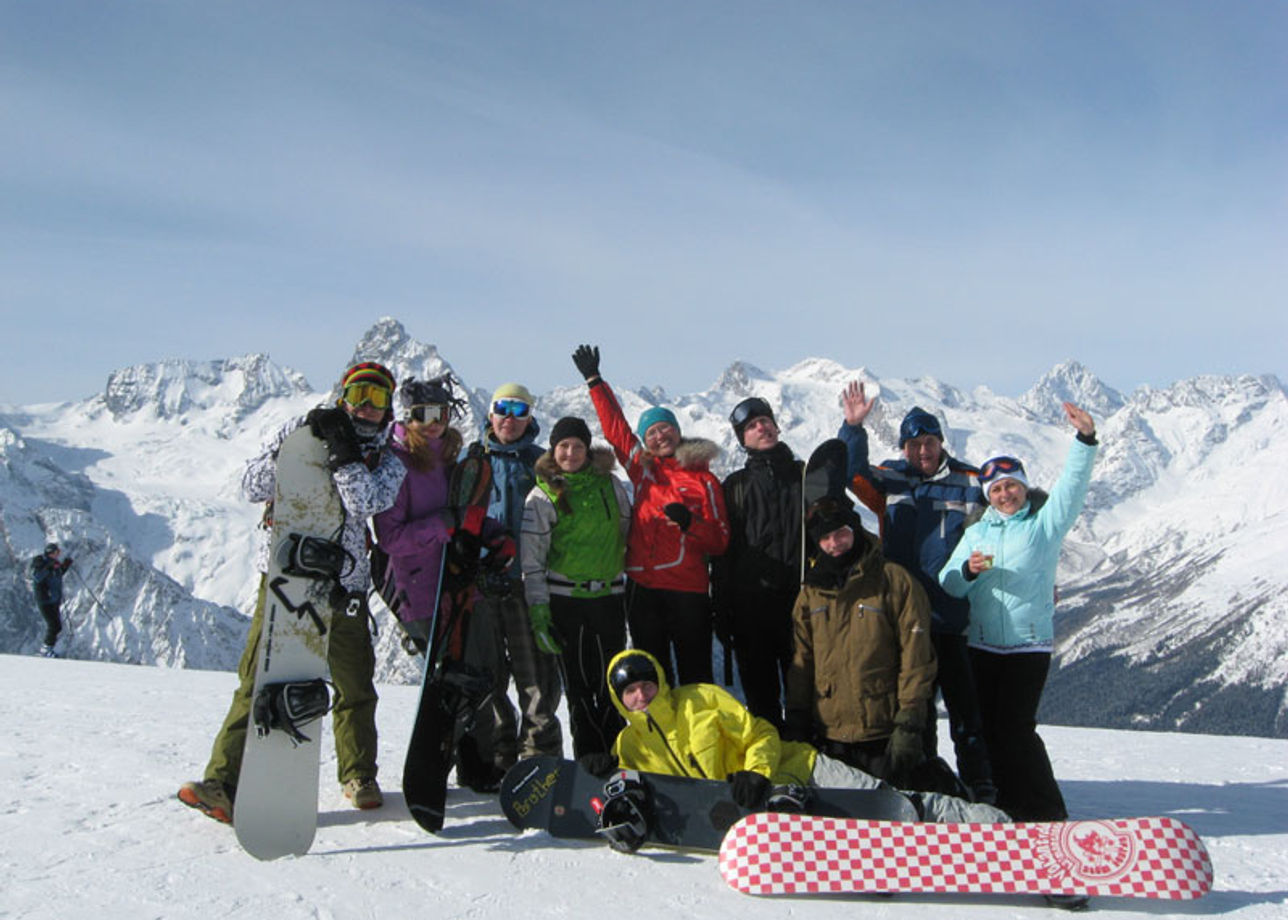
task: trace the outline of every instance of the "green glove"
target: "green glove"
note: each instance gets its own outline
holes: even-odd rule
[[[562,650],[560,645],[554,637],[551,610],[549,604],[534,604],[529,607],[529,615],[535,643],[540,651],[549,654],[560,654]]]

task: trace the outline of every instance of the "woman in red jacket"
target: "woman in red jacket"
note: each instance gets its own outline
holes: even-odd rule
[[[643,413],[635,430],[630,427],[613,392],[599,374],[599,348],[581,344],[573,355],[574,363],[586,379],[604,434],[635,488],[626,556],[628,626],[634,647],[647,651],[662,663],[669,679],[678,675],[678,683],[712,682],[711,640],[712,624],[709,597],[708,557],[723,554],[729,541],[729,529],[720,482],[708,469],[720,448],[708,439],[682,439],[677,417],[668,409],[653,406]]]

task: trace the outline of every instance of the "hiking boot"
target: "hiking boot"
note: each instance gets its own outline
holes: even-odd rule
[[[209,779],[200,781],[185,782],[178,791],[178,797],[184,804],[201,811],[209,817],[226,824],[232,824],[233,800],[229,788],[220,780]]]
[[[349,799],[356,808],[365,810],[377,808],[383,806],[383,795],[375,778],[367,777],[355,777],[343,783],[343,790],[345,797]]]

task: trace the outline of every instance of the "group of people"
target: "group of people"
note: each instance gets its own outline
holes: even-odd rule
[[[631,711],[610,666],[632,652],[653,669],[653,698],[668,699],[688,686],[713,686],[713,637],[733,653],[754,732],[772,731],[785,752],[811,750],[798,771],[806,778],[822,760],[906,788],[944,791],[936,769],[936,693],[942,693],[964,795],[1023,820],[1059,820],[1068,816],[1036,727],[1036,711],[1052,654],[1055,569],[1061,543],[1083,505],[1096,448],[1094,420],[1071,403],[1064,410],[1077,434],[1063,472],[1049,494],[1030,486],[1021,460],[999,455],[977,468],[949,455],[938,418],[916,407],[906,414],[899,429],[900,457],[877,464],[870,460],[865,422],[875,403],[856,382],[841,395],[845,486],[878,515],[880,535],[869,534],[844,489],[811,495],[803,463],[783,441],[772,406],[757,396],[739,402],[729,419],[747,462],[722,482],[709,469],[720,449],[710,440],[684,436],[675,412],[655,405],[631,425],[600,370],[599,348],[582,344],[572,358],[585,380],[607,445],[598,447],[584,418],[558,418],[543,445],[531,393],[513,382],[495,390],[480,443],[492,469],[492,494],[481,529],[485,552],[493,556],[491,588],[473,598],[464,658],[492,675],[492,692],[459,745],[458,782],[490,791],[517,758],[564,751],[556,705],[566,692],[574,754],[599,767],[620,756]],[[388,558],[404,629],[423,642],[436,604],[441,555],[461,522],[447,507],[447,480],[466,439],[451,423],[462,413],[450,379],[396,383],[388,370],[368,362],[345,372],[339,402],[286,424],[248,466],[242,490],[252,502],[271,499],[276,445],[302,424],[327,441],[333,478],[347,513],[345,544],[365,559],[368,525]],[[336,629],[331,642],[339,779],[357,807],[378,806],[370,644],[365,616],[346,618],[353,636]],[[237,692],[203,779],[180,790],[184,802],[230,820],[259,634],[253,624]],[[345,587],[365,591],[370,575],[363,564],[348,573]],[[770,778],[774,768],[755,765],[734,771]],[[673,762],[669,772],[690,772],[696,763]]]

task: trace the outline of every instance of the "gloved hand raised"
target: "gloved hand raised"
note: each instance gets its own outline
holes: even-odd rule
[[[575,366],[585,379],[589,382],[600,376],[599,369],[600,356],[598,347],[583,344],[577,347],[572,356]]]

